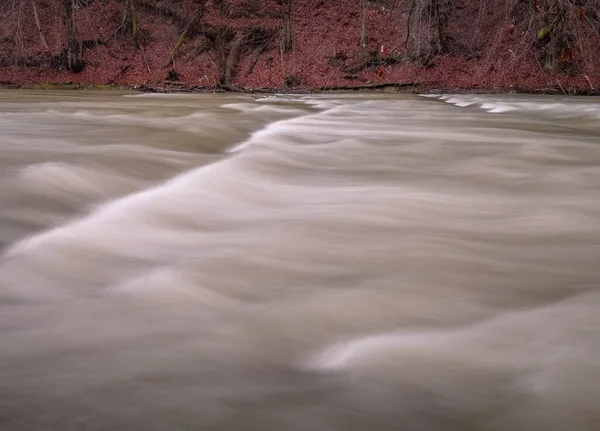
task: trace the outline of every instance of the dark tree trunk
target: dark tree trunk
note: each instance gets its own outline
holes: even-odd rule
[[[63,9],[63,23],[66,35],[66,63],[69,70],[76,73],[83,71],[84,65],[82,59],[82,45],[80,41],[78,41],[75,21],[73,12],[74,10],[73,4],[74,0],[62,0]]]
[[[362,47],[366,47],[367,45],[367,39],[366,18],[366,4],[367,0],[360,0],[361,2],[361,31],[360,46]]]
[[[452,8],[452,0],[432,0],[432,6],[435,18],[435,35],[438,53],[448,52],[448,40],[447,29]]]
[[[283,46],[285,52],[292,48],[293,40],[293,0],[283,0],[282,4],[283,12],[283,37],[284,35]]]
[[[119,33],[124,34],[122,35],[131,33],[136,41],[138,36],[139,31],[139,27],[136,13],[135,8],[135,0],[125,0],[121,21],[119,29]]]

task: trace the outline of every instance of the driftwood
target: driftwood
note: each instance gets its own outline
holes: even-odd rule
[[[217,89],[213,87],[207,86],[203,86],[189,85],[175,81],[163,81],[164,86],[158,86],[140,85],[132,86],[131,89],[142,92],[151,93],[196,93],[205,92],[218,93],[225,92],[221,89]],[[173,82],[177,82],[177,85],[173,85]]]
[[[184,82],[168,80],[165,80],[164,79],[163,84],[174,86],[185,87],[190,85]]]
[[[325,86],[316,88],[317,91],[332,91],[345,90],[349,91],[370,90],[392,88],[404,88],[415,87],[421,84],[412,82],[410,83],[388,83],[368,84],[356,86]]]
[[[221,93],[226,92],[235,92],[251,94],[288,94],[290,89],[280,88],[258,87],[254,88],[250,87],[239,88],[235,87],[222,87],[189,85],[178,81],[163,81],[163,86],[134,85],[131,89],[143,92],[178,93],[201,92]],[[310,88],[298,88],[293,90],[293,94],[303,94],[320,93],[324,91],[355,91],[388,88],[404,88],[415,87],[425,94],[438,94],[451,93],[466,94],[481,93],[490,94],[489,90],[469,88],[447,88],[430,89],[424,88],[418,83],[386,83],[357,86],[345,86]],[[508,94],[512,93],[535,94],[562,94],[562,90],[558,87],[550,87],[530,90],[514,87],[497,89],[491,94]],[[600,96],[600,89],[591,90],[570,87],[564,89],[568,94]],[[11,88],[22,86],[13,83],[0,81],[0,88]]]

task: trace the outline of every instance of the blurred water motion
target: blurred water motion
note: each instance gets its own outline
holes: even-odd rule
[[[0,431],[337,430],[467,431],[600,431],[600,273],[600,103],[595,99],[513,96],[276,96],[145,95],[83,92],[2,92],[0,102]]]

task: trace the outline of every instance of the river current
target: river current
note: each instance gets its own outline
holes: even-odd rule
[[[13,431],[545,431],[600,431],[600,100],[592,98],[507,95],[304,95],[300,96],[166,95],[107,92],[63,92],[5,91],[0,94],[0,431]]]

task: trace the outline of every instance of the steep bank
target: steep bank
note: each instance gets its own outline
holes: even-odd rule
[[[207,0],[75,0],[73,9],[74,35],[66,31],[63,4],[55,0],[10,0],[0,5],[0,83],[16,85],[27,85],[46,82],[88,84],[205,89],[220,88],[248,89],[265,88],[307,88],[356,87],[390,83],[414,84],[422,88],[445,88],[493,91],[522,90],[595,91],[600,85],[600,21],[597,0],[577,3],[560,0],[483,0],[388,0],[366,1],[364,10],[360,0],[294,0],[291,18],[293,41],[290,49],[285,50],[284,3],[271,0]],[[78,73],[70,71],[67,60],[70,36],[74,37],[76,49],[80,49],[84,68]],[[361,29],[364,14],[364,39]]]

